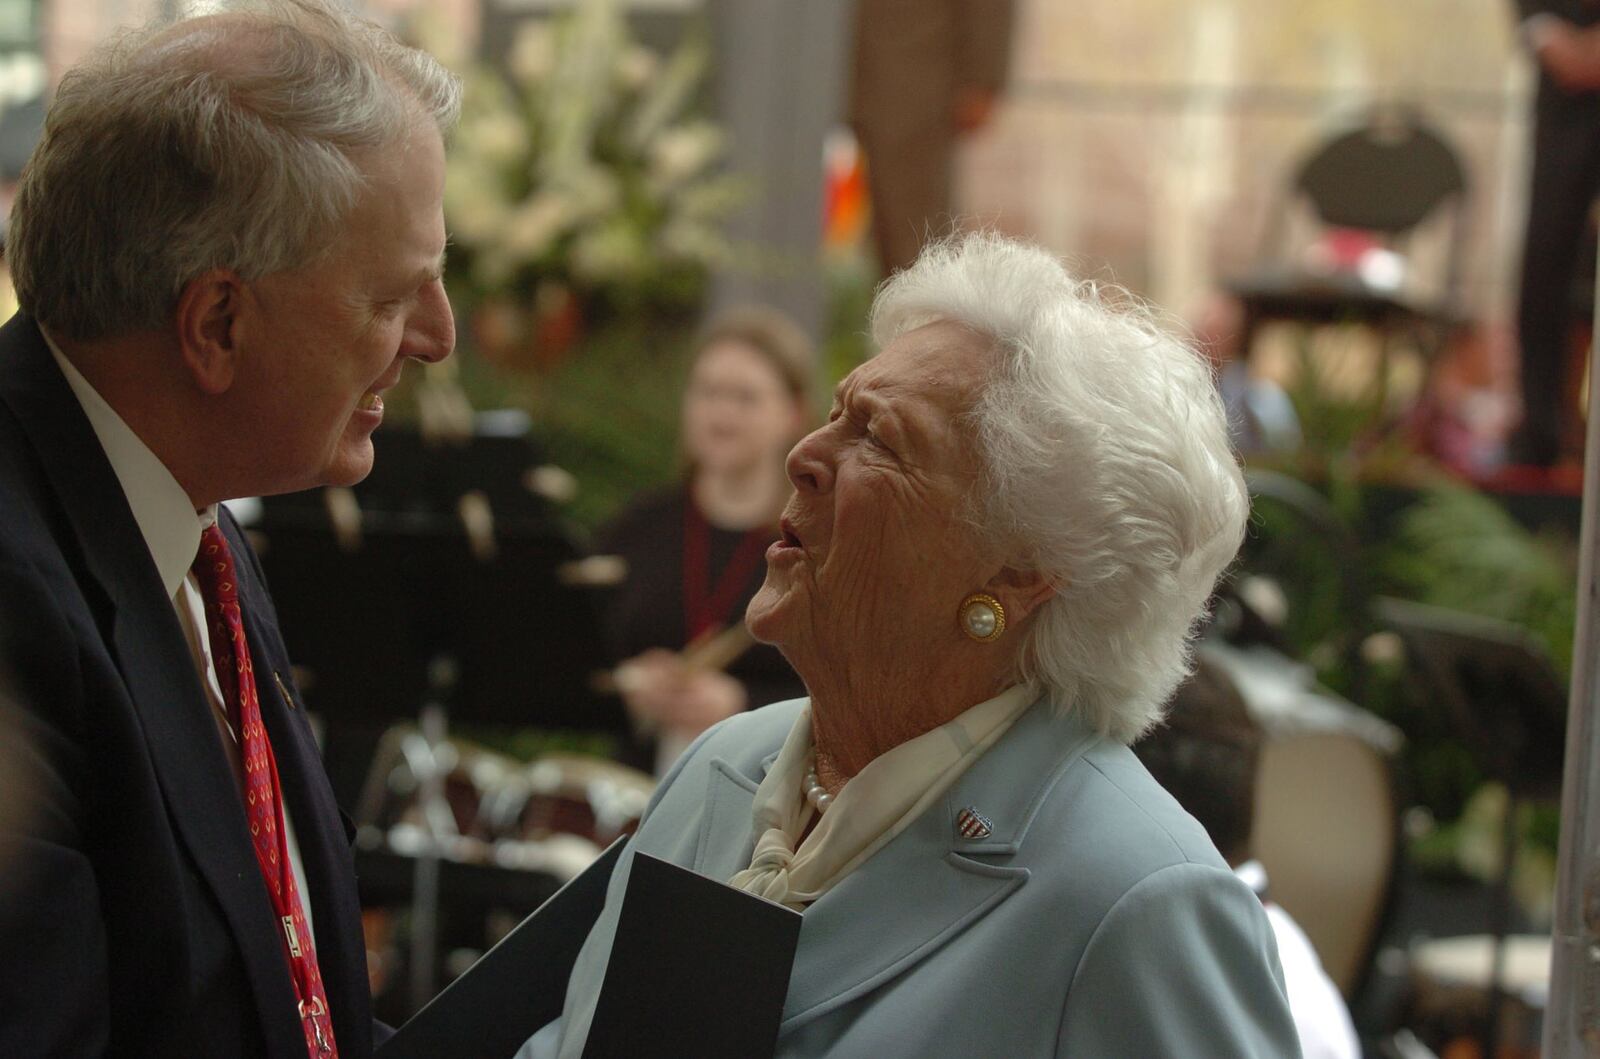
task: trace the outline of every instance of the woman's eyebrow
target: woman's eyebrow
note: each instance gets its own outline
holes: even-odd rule
[[[852,395],[852,403],[863,411],[877,424],[886,424],[894,441],[915,442],[921,433],[913,417],[905,415],[895,400],[880,393],[863,389]]]

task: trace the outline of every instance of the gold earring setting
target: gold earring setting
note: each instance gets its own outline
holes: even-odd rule
[[[962,631],[972,640],[985,643],[995,641],[1005,632],[1006,624],[1004,607],[997,598],[985,593],[974,593],[962,601],[959,611],[959,621]]]

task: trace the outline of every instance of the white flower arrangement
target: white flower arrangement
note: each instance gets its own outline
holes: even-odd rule
[[[720,127],[692,113],[692,100],[705,74],[709,52],[703,35],[691,33],[671,55],[662,58],[634,41],[615,0],[580,0],[570,12],[551,20],[526,23],[512,42],[502,71],[476,63],[456,63],[467,84],[462,119],[450,145],[445,203],[453,240],[452,267],[481,299],[531,294],[542,284],[564,284],[582,295],[598,295],[624,301],[697,295],[707,270],[728,265],[735,257],[719,223],[745,197],[741,180],[721,170],[725,140]]]

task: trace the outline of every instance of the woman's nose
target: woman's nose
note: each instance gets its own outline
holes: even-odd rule
[[[786,473],[798,492],[825,492],[832,487],[833,471],[824,435],[825,427],[812,432],[800,440],[790,451],[786,460]]]

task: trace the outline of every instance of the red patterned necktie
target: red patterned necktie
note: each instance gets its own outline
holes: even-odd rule
[[[327,999],[295,879],[289,863],[280,786],[274,755],[262,722],[252,662],[242,620],[233,558],[221,529],[215,524],[205,529],[193,568],[204,599],[213,660],[227,711],[238,736],[244,768],[246,813],[255,854],[279,921],[310,1058],[325,1059],[338,1056]]]

